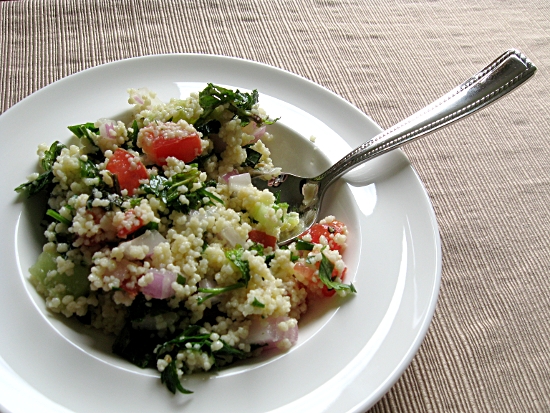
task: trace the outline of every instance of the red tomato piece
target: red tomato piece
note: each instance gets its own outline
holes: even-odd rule
[[[125,217],[123,225],[117,228],[117,236],[120,238],[126,238],[130,234],[134,232],[143,226],[143,222],[141,218],[137,216],[133,210],[129,210],[125,212]]]
[[[308,265],[299,262],[294,265],[294,270],[296,274],[300,275],[305,283],[306,287],[311,293],[309,296],[311,298],[319,295],[319,291],[323,297],[330,297],[335,294],[335,290],[329,290],[327,286],[323,284],[321,288],[317,281],[316,282],[317,277],[315,274],[319,267],[319,263],[316,264],[314,269],[312,266]],[[335,276],[333,271],[333,277]]]
[[[311,234],[311,242],[315,243],[319,243],[320,236],[323,236],[327,239],[329,248],[332,250],[336,250],[341,253],[343,248],[343,246],[335,242],[333,238],[337,234],[344,233],[346,226],[341,222],[334,219],[331,223],[325,224],[315,223],[311,228],[301,235],[301,239],[306,234]]]
[[[126,279],[121,282],[121,288],[131,297],[136,297],[139,292],[139,287],[136,282],[132,288],[131,288],[127,285],[131,282],[130,281],[129,279]]]
[[[294,266],[294,272],[302,277],[306,283],[310,283],[314,280],[314,276],[316,269],[312,267],[301,262],[297,262]]]
[[[256,230],[251,230],[248,234],[249,239],[256,243],[258,243],[262,245],[266,248],[268,247],[275,248],[277,242],[277,238],[266,233],[262,231]]]
[[[320,294],[325,297],[332,297],[337,291],[333,289],[329,289],[324,283],[321,288],[316,281],[317,276],[316,273],[320,266],[319,262],[315,263],[315,266],[307,265],[301,262],[297,262],[294,267],[294,272],[302,278],[303,278],[303,281],[301,280],[306,286],[306,288],[314,294],[318,295],[320,290]],[[335,267],[332,272],[331,277],[333,280],[340,275]],[[342,272],[340,276],[341,281],[344,281],[347,271],[347,266]]]
[[[93,218],[95,224],[99,224],[102,218],[105,214],[104,210],[100,208],[96,207],[89,209],[88,212]]]
[[[323,285],[323,287],[321,291],[323,296],[326,297],[332,297],[336,292],[336,290],[332,289],[327,289],[329,288],[325,285]]]
[[[189,163],[199,156],[202,150],[201,140],[196,132],[183,137],[167,137],[162,130],[141,130],[142,135],[139,141],[144,153],[156,164],[161,166],[166,164],[166,158],[172,156],[186,163]]]
[[[128,195],[132,196],[140,185],[139,180],[148,179],[148,174],[146,169],[142,162],[137,158],[124,149],[117,148],[107,163],[106,169],[116,176],[121,190],[127,189]]]
[[[323,296],[328,297],[329,297],[333,296],[336,292],[337,291],[333,289],[329,289],[326,285],[323,285],[322,292]],[[335,268],[332,273],[331,276],[333,280],[339,275],[337,269]],[[341,280],[342,281],[344,281],[345,276],[347,272],[347,267],[342,271]]]

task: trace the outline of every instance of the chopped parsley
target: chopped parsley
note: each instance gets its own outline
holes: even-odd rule
[[[72,225],[72,221],[64,217],[59,213],[56,211],[52,209],[48,209],[46,213],[46,215],[47,215],[53,218],[59,222],[68,225],[66,226],[70,226]]]
[[[94,123],[90,122],[87,123],[70,126],[67,127],[77,138],[81,139],[83,138],[87,140],[92,146],[97,147],[93,137],[99,134],[99,128],[95,127]]]
[[[198,305],[209,299],[217,295],[240,288],[244,288],[247,286],[250,279],[250,273],[249,262],[241,257],[245,250],[240,245],[236,248],[225,252],[225,254],[227,259],[231,261],[236,268],[241,272],[241,276],[237,282],[228,286],[223,287],[205,288],[198,288],[198,293],[205,293],[208,295],[198,298]]]
[[[245,250],[239,246],[236,248],[225,252],[226,257],[239,269],[241,273],[241,277],[238,281],[244,283],[244,286],[247,286],[250,279],[250,275],[249,262],[241,258]]]
[[[302,250],[309,251],[313,250],[314,246],[314,244],[310,242],[306,241],[302,239],[297,239],[295,244],[296,250]]]
[[[53,182],[54,175],[52,171],[53,165],[61,152],[66,146],[57,141],[55,141],[48,150],[44,152],[44,157],[41,162],[42,169],[45,170],[35,180],[29,181],[16,187],[15,191],[20,193],[25,191],[29,197],[43,191],[50,192],[54,185]]]
[[[295,262],[300,258],[299,256],[294,254],[291,251],[290,256],[290,258],[291,262]],[[288,245],[283,245],[285,246],[280,246],[279,249],[284,250],[289,250],[289,249]]]
[[[213,116],[214,112],[219,106],[226,105],[228,110],[241,120],[241,126],[245,126],[252,121],[258,125],[265,124],[273,124],[276,120],[265,119],[253,112],[253,108],[258,102],[259,94],[257,90],[253,90],[252,93],[245,93],[238,90],[233,90],[209,83],[206,88],[199,93],[199,104],[203,109],[203,113],[194,124],[195,128],[199,129],[213,120]]]
[[[253,168],[255,168],[259,161],[260,161],[262,154],[259,152],[251,148],[250,145],[244,146],[247,156],[245,160],[245,161],[240,165],[244,167],[247,166]]]
[[[346,290],[352,293],[356,293],[357,292],[353,284],[346,284],[333,280],[332,273],[334,269],[334,265],[330,261],[323,253],[319,269],[319,277],[323,284],[327,286],[329,290],[333,289],[337,291]]]
[[[184,394],[191,394],[194,392],[184,388],[181,383],[177,373],[177,369],[175,360],[172,360],[164,369],[161,374],[161,383],[165,384],[169,391],[174,394],[176,393],[176,390]]]
[[[179,173],[169,178],[160,175],[152,176],[147,184],[143,184],[139,187],[147,194],[150,194],[161,200],[167,206],[171,209],[179,212],[188,213],[192,210],[196,210],[203,206],[214,205],[214,201],[223,204],[223,200],[206,188],[215,186],[215,182],[211,181],[207,182],[203,182],[199,180],[200,173],[197,164],[189,164],[190,168],[187,171]],[[184,195],[186,200],[182,202],[181,195]],[[201,186],[197,189],[194,189],[197,183]],[[187,187],[182,191],[183,186]]]
[[[268,265],[275,256],[275,253],[267,254],[266,256],[265,252],[265,248],[262,244],[258,243],[254,243],[249,249],[249,250],[254,251],[256,251],[258,256],[264,256],[266,265]]]
[[[89,159],[85,161],[81,159],[79,159],[80,167],[80,173],[81,177],[86,178],[99,178],[100,176],[99,171],[95,163]]]
[[[131,148],[137,148],[137,140],[139,132],[139,126],[136,120],[134,120],[131,127],[131,130],[128,131],[128,136],[129,140],[122,146],[126,148],[126,149]]]
[[[241,282],[238,282],[225,287],[202,288],[198,288],[197,291],[200,293],[206,293],[207,295],[198,298],[197,303],[201,304],[205,301],[215,296],[237,289],[245,287],[245,284]]]
[[[212,350],[213,341],[210,339],[211,333],[201,333],[201,326],[197,325],[189,325],[184,331],[174,338],[164,343],[156,348],[156,354],[158,359],[163,359],[168,354],[172,360],[165,368],[161,375],[161,380],[173,394],[177,391],[186,394],[193,393],[182,386],[177,373],[177,368],[174,360],[179,350],[188,349],[198,352],[202,352],[208,355],[213,361],[213,367],[219,367],[231,362],[235,359],[243,359],[248,357],[247,353],[230,346],[222,340],[219,340],[223,346],[215,351]],[[185,364],[183,367],[185,374]]]
[[[252,306],[261,308],[265,308],[265,304],[261,303],[255,296],[254,299],[252,303],[251,304]]]

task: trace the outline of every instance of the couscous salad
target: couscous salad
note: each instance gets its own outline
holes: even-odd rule
[[[220,367],[269,349],[288,350],[298,339],[298,321],[312,300],[321,300],[336,293],[342,295],[355,292],[353,285],[342,283],[347,269],[342,259],[347,237],[347,227],[329,215],[285,248],[277,245],[279,234],[300,225],[297,214],[270,192],[257,190],[251,183],[251,176],[262,175],[269,179],[281,172],[273,163],[265,142],[276,138],[265,127],[274,122],[259,106],[257,91],[246,93],[210,84],[203,90],[186,98],[162,102],[148,89],[129,89],[129,103],[134,106],[130,122],[109,119],[69,126],[79,144],[67,146],[59,142],[37,148],[41,170],[15,189],[30,196],[43,191],[49,194],[44,230],[46,241],[35,265],[30,268],[30,281],[44,298],[48,309],[115,336],[113,352],[139,366],[158,368],[162,381],[171,392],[191,393],[181,385],[181,376]]]

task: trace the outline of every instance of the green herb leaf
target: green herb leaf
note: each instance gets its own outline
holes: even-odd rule
[[[249,263],[247,260],[243,260],[242,256],[245,250],[239,246],[236,248],[225,252],[226,257],[239,269],[241,273],[241,277],[238,281],[243,283],[246,288],[250,279],[250,274]]]
[[[264,256],[264,251],[265,249],[263,245],[258,243],[255,243],[251,246],[250,246],[249,250],[254,251],[256,251],[258,256]]]
[[[261,118],[251,113],[252,108],[258,101],[258,93],[255,89],[252,94],[246,93],[242,93],[238,90],[234,91],[226,88],[209,83],[205,89],[199,93],[199,103],[203,109],[203,113],[195,123],[196,126],[199,127],[205,124],[210,120],[212,114],[216,108],[222,105],[228,105],[228,109],[241,119],[242,122],[248,123],[253,120],[260,124]]]
[[[72,221],[64,217],[59,213],[56,211],[52,209],[48,209],[46,213],[46,215],[47,215],[62,223],[68,225],[66,226],[70,226],[72,225]]]
[[[241,165],[242,167],[247,166],[253,168],[255,168],[259,161],[260,161],[262,154],[259,152],[249,147],[245,147],[246,152],[247,156],[245,160]]]
[[[346,290],[352,293],[356,293],[357,292],[353,284],[346,284],[336,281],[332,280],[332,274],[334,266],[326,256],[323,253],[319,269],[319,277],[322,282],[327,286],[329,290],[333,289],[338,291],[341,290]]]
[[[37,179],[22,184],[15,188],[15,191],[19,193],[26,192],[29,197],[43,191],[50,192],[54,186],[53,181],[54,176],[52,171],[53,165],[61,152],[66,146],[57,141],[56,140],[44,154],[44,157],[41,162],[42,167],[45,172],[40,174]]]
[[[29,197],[38,193],[43,190],[48,191],[53,185],[53,180],[54,174],[50,171],[43,173],[39,175],[37,179],[22,184],[15,188],[15,191],[19,193],[26,192]]]
[[[98,133],[100,128],[96,128],[93,122],[86,122],[88,123],[74,125],[72,126],[68,126],[68,129],[79,138],[86,137],[88,133],[89,132]]]
[[[227,292],[233,290],[246,287],[246,286],[243,282],[238,282],[225,287],[203,288],[199,288],[196,290],[200,293],[206,293],[207,295],[199,298],[197,301],[198,304],[202,304],[205,301],[213,297]]]
[[[235,289],[244,288],[247,286],[250,279],[250,274],[249,261],[242,259],[242,255],[245,250],[239,246],[236,248],[225,252],[226,256],[242,274],[237,283],[225,287],[205,288],[198,288],[198,293],[205,293],[209,295],[201,297],[196,301],[200,304],[209,299],[215,296]]]
[[[310,242],[306,241],[302,239],[298,239],[295,244],[296,250],[304,250],[309,251],[313,250],[314,246],[314,244]]]
[[[94,142],[93,137],[99,133],[99,128],[96,128],[92,122],[70,126],[67,127],[74,135],[80,139],[85,138],[91,144],[95,147],[97,147],[96,143]]]
[[[143,235],[147,230],[152,231],[158,231],[159,225],[157,222],[153,222],[151,221],[140,228],[131,234],[130,235],[129,239],[137,238],[139,236]]]
[[[132,131],[128,134],[129,140],[127,145],[125,146],[130,147],[137,147],[137,140],[139,132],[139,127],[137,121],[138,120],[134,120],[131,127]]]
[[[192,394],[193,392],[184,388],[181,384],[180,380],[178,376],[177,371],[176,363],[173,359],[165,368],[161,374],[161,382],[166,385],[166,386],[171,393],[175,394],[176,390],[184,394]]]
[[[251,305],[255,307],[264,308],[265,308],[265,304],[264,304],[258,300],[257,299],[256,297],[255,297]]]
[[[221,127],[221,123],[217,120],[211,120],[201,126],[197,126],[196,129],[197,131],[202,133],[205,137],[211,134],[218,134]]]
[[[251,93],[247,93],[229,89],[209,83],[205,89],[199,93],[199,103],[203,109],[203,113],[194,124],[195,128],[199,129],[213,120],[213,113],[218,106],[226,105],[228,110],[241,120],[241,125],[244,126],[253,121],[258,125],[265,124],[272,124],[277,120],[264,119],[252,112],[253,107],[258,101],[259,93],[255,89]]]
[[[53,165],[63,149],[67,147],[58,141],[54,141],[48,150],[44,152],[44,157],[41,162],[42,168],[46,171],[52,171]]]
[[[223,204],[223,200],[207,189],[210,185],[215,187],[216,183],[212,181],[202,183],[199,179],[200,172],[197,164],[189,164],[190,169],[184,172],[176,174],[169,179],[161,175],[152,176],[147,184],[143,184],[139,187],[147,194],[151,194],[160,200],[171,209],[175,210],[179,212],[188,213],[192,210],[196,210],[204,206],[212,205],[216,202]],[[180,195],[184,195],[188,202],[184,203],[180,202]],[[201,187],[196,190],[193,189],[196,183],[200,183]],[[179,188],[184,186],[188,189],[182,192]],[[203,200],[208,199],[207,203]]]
[[[81,177],[86,178],[93,178],[100,177],[99,172],[95,163],[88,159],[87,161],[83,161],[82,159],[79,159],[80,167],[80,173]]]

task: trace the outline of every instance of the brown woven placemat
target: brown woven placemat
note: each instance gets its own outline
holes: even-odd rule
[[[550,411],[550,332],[550,114],[550,1],[542,0],[414,1],[281,0],[277,1],[213,0],[181,1],[17,1],[0,3],[0,112],[42,87],[69,74],[107,62],[140,55],[179,52],[211,53],[246,58],[289,70],[323,85],[356,105],[385,128],[425,105],[474,73],[503,51],[514,46],[530,57],[539,68],[536,77],[514,94],[485,111],[405,149],[426,186],[439,221],[444,260],[440,298],[434,319],[419,353],[394,387],[373,407],[372,412],[419,412]]]

